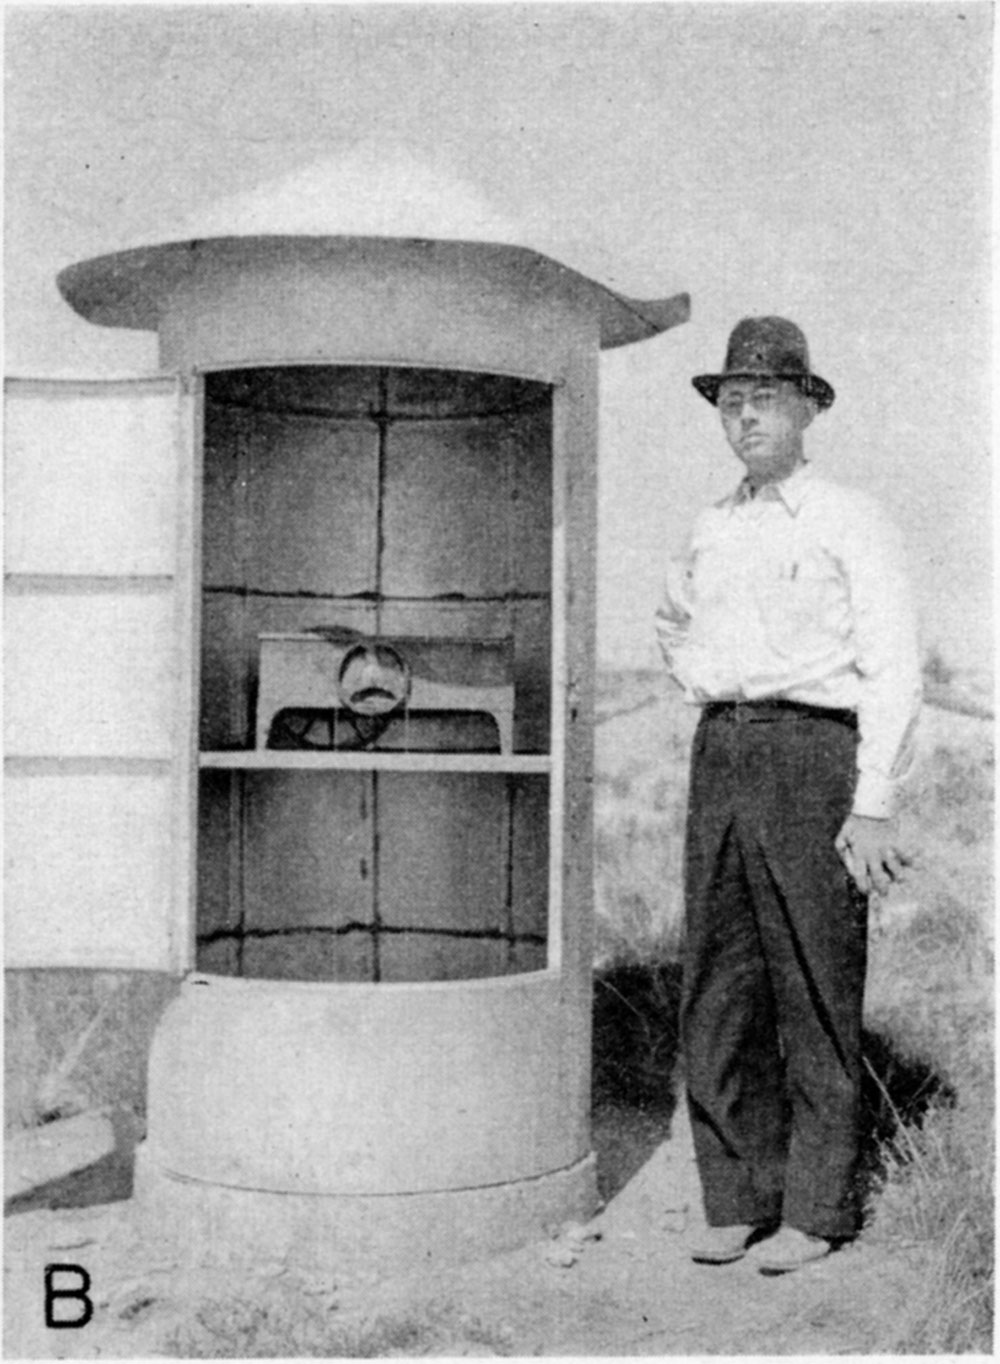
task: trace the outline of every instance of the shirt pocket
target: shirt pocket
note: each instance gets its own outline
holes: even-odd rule
[[[825,555],[789,553],[770,562],[759,583],[758,602],[765,634],[772,649],[785,659],[803,659],[828,650],[838,642],[840,621],[847,603],[846,588],[835,562]]]

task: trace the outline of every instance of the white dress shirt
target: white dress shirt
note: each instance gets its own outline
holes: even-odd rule
[[[879,818],[892,815],[897,787],[912,761],[921,685],[915,623],[900,536],[873,500],[863,493],[825,481],[805,463],[780,483],[764,485],[754,497],[748,482],[697,518],[687,558],[670,566],[665,596],[656,616],[657,636],[667,664],[689,701],[748,700],[779,697],[819,707],[856,710],[859,724],[858,777],[853,809],[856,814]]]

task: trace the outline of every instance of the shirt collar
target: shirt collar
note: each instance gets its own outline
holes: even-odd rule
[[[736,508],[753,503],[776,502],[784,506],[791,516],[797,515],[807,495],[812,479],[811,466],[807,463],[802,463],[788,477],[780,482],[764,485],[754,498],[752,494],[748,478],[744,478],[729,499],[729,509],[732,513]]]

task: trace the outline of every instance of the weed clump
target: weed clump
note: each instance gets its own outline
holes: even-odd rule
[[[922,1290],[911,1297],[909,1314],[882,1348],[911,1354],[991,1352],[994,1236],[993,1225],[993,1157],[988,1105],[972,1101],[952,1108],[936,1102],[918,1128],[904,1128],[884,1147],[884,1179],[874,1204],[869,1239],[887,1246],[906,1244],[922,1251]]]
[[[919,1058],[935,1075],[938,1087],[921,1116],[904,1114],[882,1141],[880,1163],[865,1240],[916,1253],[921,1267],[918,1290],[910,1295],[908,1314],[881,1348],[915,1354],[991,1352],[994,1269],[993,1218],[993,1018],[992,889],[988,868],[978,865],[992,829],[992,752],[938,746],[930,755],[907,802],[922,859],[906,892],[913,897],[909,913],[899,916],[873,941],[867,1019],[902,1054]]]

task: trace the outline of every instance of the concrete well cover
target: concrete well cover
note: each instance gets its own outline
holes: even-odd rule
[[[486,253],[502,248],[521,258],[525,270],[538,269],[540,257],[551,267],[568,271],[591,293],[600,317],[601,346],[611,347],[649,338],[689,319],[690,301],[684,292],[657,299],[637,299],[623,292],[615,265],[598,245],[555,233],[540,213],[532,222],[519,222],[501,215],[472,185],[424,164],[409,154],[365,146],[300,168],[286,176],[216,202],[122,250],[74,264],[60,272],[57,283],[65,299],[81,315],[96,324],[155,330],[166,298],[192,266],[192,256],[214,243],[266,238],[434,240],[480,244]]]

